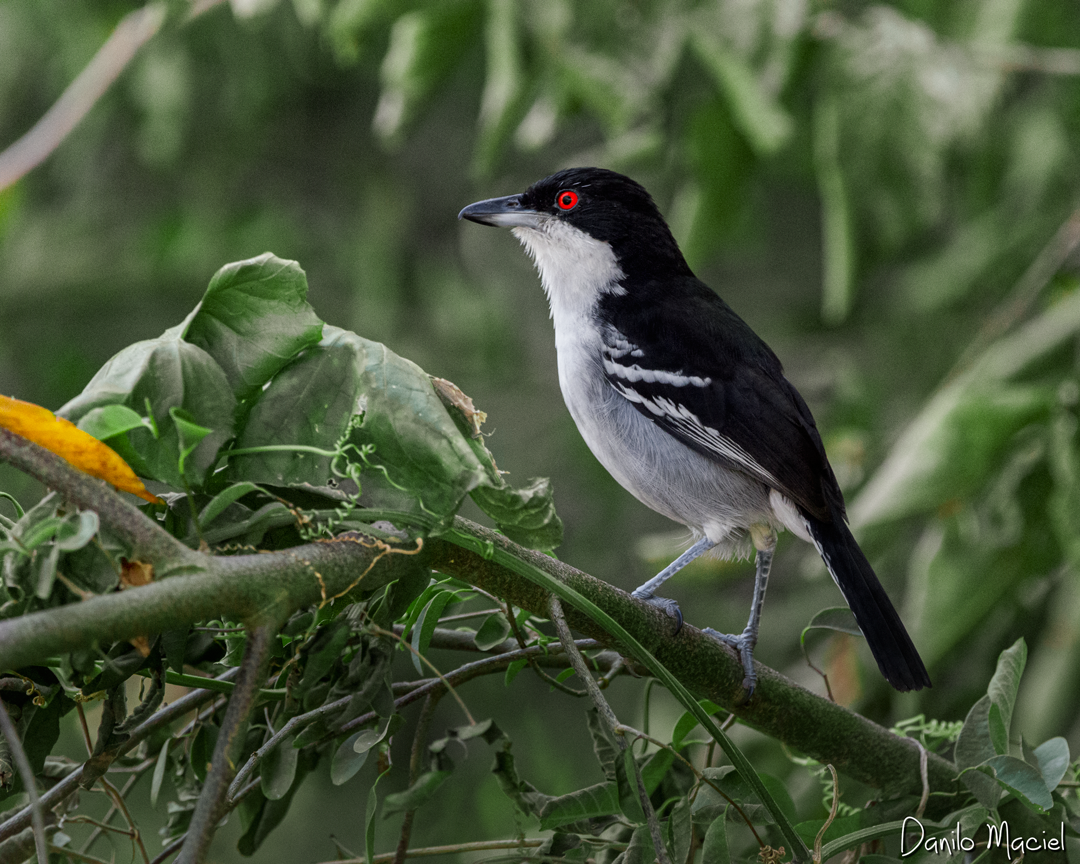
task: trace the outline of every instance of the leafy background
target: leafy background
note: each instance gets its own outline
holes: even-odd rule
[[[80,126],[43,165],[0,194],[0,391],[56,408],[75,396],[110,355],[182,321],[220,265],[269,251],[304,265],[317,313],[457,383],[488,415],[489,446],[515,483],[550,475],[567,535],[559,557],[627,589],[639,583],[672,548],[671,525],[632,500],[592,459],[560,403],[546,306],[531,266],[511,236],[454,220],[461,205],[516,190],[562,166],[596,163],[632,174],[654,193],[695,269],[772,344],[815,412],[867,548],[930,664],[934,690],[903,698],[885,690],[863,647],[843,638],[810,637],[839,699],[882,721],[916,714],[957,721],[983,691],[1000,651],[1024,635],[1031,649],[1016,722],[1029,741],[1062,733],[1080,747],[1080,458],[1077,441],[1077,241],[1080,199],[1080,7],[1051,0],[912,0],[886,5],[749,0],[698,3],[532,0],[236,0],[157,34]],[[13,141],[44,113],[135,3],[8,0],[0,6],[0,143]],[[496,714],[515,741],[530,741],[522,774],[552,791],[588,782],[588,760],[556,758],[589,741],[565,742],[560,728],[579,728],[581,707],[523,674],[515,684],[527,696],[509,717],[501,688],[474,692],[474,712]],[[840,602],[811,549],[783,540],[763,626],[758,658],[819,689],[795,638],[814,610]],[[746,619],[750,567],[704,562],[670,587],[693,623],[735,631]],[[475,798],[448,799],[416,828],[416,842],[450,841],[476,824],[498,835],[513,821],[478,753],[463,770],[476,771]],[[351,839],[363,799],[325,783],[293,804],[310,837]],[[330,857],[300,836],[276,840],[260,856]],[[639,690],[614,688],[619,715],[640,718]],[[37,500],[23,476],[0,467],[0,488]],[[653,707],[654,726],[677,716],[661,699]],[[462,722],[445,703],[433,728]]]

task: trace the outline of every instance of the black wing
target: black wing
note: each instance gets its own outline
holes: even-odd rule
[[[784,376],[780,362],[764,342],[709,288],[692,276],[670,282],[629,287],[630,295],[604,295],[598,308],[603,337],[603,369],[609,383],[641,413],[696,452],[756,478],[778,490],[816,518],[825,521],[844,514],[843,500],[812,416],[802,397]],[[643,293],[650,302],[641,303]]]

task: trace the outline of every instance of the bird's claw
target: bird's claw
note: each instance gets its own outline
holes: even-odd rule
[[[683,617],[678,604],[674,599],[658,597],[653,594],[641,593],[634,591],[631,595],[636,599],[641,600],[661,610],[675,621],[675,629],[674,634],[676,635],[680,632],[683,622]]]
[[[757,679],[753,658],[753,652],[756,641],[747,632],[737,635],[721,633],[712,628],[704,628],[703,632],[735,650],[738,654],[744,671],[742,686],[746,694],[744,702],[749,701],[755,690]]]

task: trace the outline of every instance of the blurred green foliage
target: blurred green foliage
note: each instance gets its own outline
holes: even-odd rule
[[[1080,747],[1080,483],[1077,217],[1080,188],[1080,7],[1051,0],[900,0],[889,5],[799,0],[519,0],[234,0],[185,23],[182,6],[49,160],[0,195],[0,391],[56,408],[76,395],[108,356],[181,320],[221,264],[269,251],[302,262],[321,318],[375,340],[459,385],[489,416],[500,467],[516,477],[551,476],[567,535],[559,557],[627,588],[654,570],[635,540],[671,527],[625,495],[589,455],[560,404],[550,328],[537,280],[512,238],[454,222],[458,208],[478,198],[514,192],[561,166],[593,163],[630,173],[653,192],[695,269],[773,345],[814,410],[867,550],[930,662],[935,689],[918,697],[887,694],[872,669],[847,696],[872,717],[927,715],[957,721],[984,691],[1000,651],[1024,635],[1031,652],[1013,724],[1031,741],[1061,734]],[[0,143],[13,142],[46,111],[134,4],[117,0],[8,0],[0,5]],[[782,549],[763,626],[759,658],[816,688],[794,638],[815,610],[838,601],[812,551],[788,541]],[[749,568],[702,565],[672,585],[693,623],[733,631],[746,615]],[[850,668],[850,653],[839,640],[828,647],[835,682]],[[19,475],[3,467],[0,488],[38,497]]]

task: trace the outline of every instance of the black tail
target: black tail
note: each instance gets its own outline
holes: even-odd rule
[[[825,523],[807,515],[808,526],[828,569],[844,596],[870,648],[884,678],[897,690],[905,692],[932,686],[927,671],[898,614],[864,554],[841,516]]]

